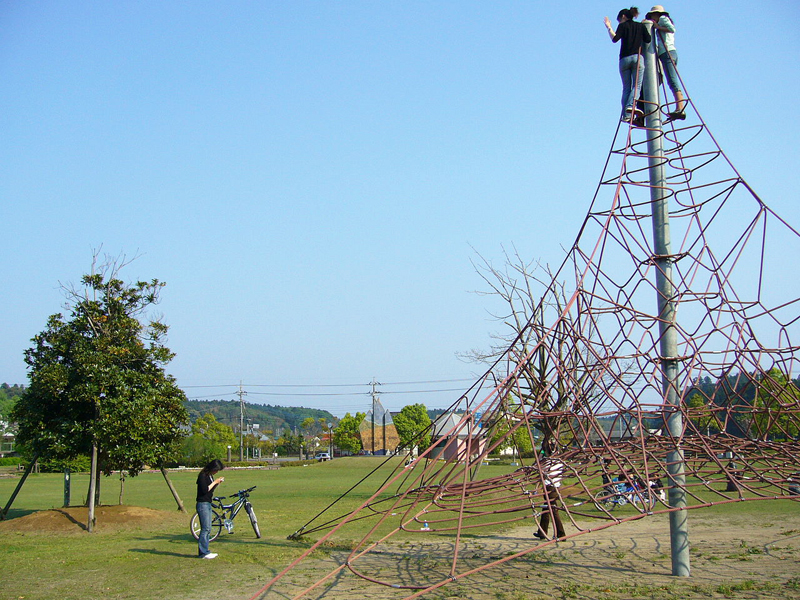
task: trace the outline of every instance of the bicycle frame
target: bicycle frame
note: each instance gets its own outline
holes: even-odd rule
[[[220,512],[221,516],[228,521],[232,521],[236,516],[244,505],[246,496],[238,496],[237,500],[230,504],[226,505],[221,502],[225,497],[218,497],[213,498],[212,505],[213,508],[217,508]]]
[[[250,492],[257,486],[254,486],[248,489],[239,491],[231,496],[225,497],[213,497],[211,502],[212,506],[212,528],[210,540],[216,539],[223,526],[229,534],[233,532],[233,521],[243,507],[248,514],[252,526],[257,538],[261,537],[260,529],[257,522],[257,518],[254,510],[249,500]],[[196,513],[190,523],[190,529],[194,538],[198,537],[200,528],[198,515]],[[229,504],[224,504],[223,499],[236,497],[235,501]]]

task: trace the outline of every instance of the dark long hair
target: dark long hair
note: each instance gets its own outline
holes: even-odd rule
[[[618,21],[621,17],[621,16],[625,16],[628,20],[634,20],[636,16],[638,16],[639,12],[637,7],[634,6],[627,9],[623,9],[619,11],[617,18]]]
[[[208,474],[213,471],[220,471],[225,468],[223,463],[219,459],[215,459],[210,462],[202,469],[202,473]]]

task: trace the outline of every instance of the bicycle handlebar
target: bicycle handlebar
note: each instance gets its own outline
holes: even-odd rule
[[[229,496],[216,498],[213,498],[213,500],[222,500],[228,498],[238,497],[242,497],[249,494],[252,490],[253,490],[258,486],[251,486],[253,487],[243,490],[241,490],[236,493]]]

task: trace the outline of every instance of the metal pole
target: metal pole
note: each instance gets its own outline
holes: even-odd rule
[[[644,95],[647,108],[647,134],[654,248],[660,336],[660,362],[662,369],[662,383],[664,396],[663,413],[669,434],[676,443],[674,450],[667,454],[667,465],[669,484],[669,505],[680,510],[670,512],[670,532],[672,567],[672,575],[686,577],[690,576],[690,565],[685,486],[684,455],[679,443],[683,432],[682,414],[679,409],[677,332],[675,323],[676,313],[673,281],[668,198],[664,165],[665,161],[662,143],[663,136],[657,75],[657,63],[655,37],[657,32],[652,29],[652,23],[648,22],[644,25],[652,32],[652,42],[646,47],[645,60]]]
[[[376,394],[376,389],[375,391],[376,383],[375,378],[373,378],[372,384],[372,407],[371,430],[371,453],[374,457],[375,453],[375,430],[376,408],[375,404]]]
[[[243,396],[247,394],[242,388],[242,382],[240,381],[239,391],[236,393],[239,397],[240,403],[240,455],[239,459],[241,463],[244,461],[244,405]]]
[[[64,500],[63,507],[66,508],[70,507],[71,498],[71,494],[70,479],[71,473],[69,468],[65,466],[64,471]]]

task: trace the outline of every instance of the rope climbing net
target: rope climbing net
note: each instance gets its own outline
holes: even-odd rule
[[[264,597],[315,549],[351,523],[368,520],[369,530],[335,569],[321,579],[286,595],[297,598],[315,594],[330,577],[347,570],[367,581],[400,589],[408,599],[564,539],[649,516],[724,503],[781,498],[800,501],[800,390],[798,386],[798,299],[787,293],[786,258],[800,255],[800,235],[759,198],[730,163],[689,98],[686,120],[657,127],[620,123],[590,209],[566,258],[544,290],[534,314],[491,368],[448,409],[449,426],[436,425],[434,444],[415,458],[388,460],[353,489],[361,491],[354,511],[336,502],[293,535],[322,537],[252,598]],[[446,540],[447,558],[423,569],[379,568],[380,556],[393,538],[423,545],[426,539]],[[516,522],[532,524],[539,533],[522,551],[499,557],[479,552],[470,533]],[[665,199],[672,247],[665,250],[653,241],[654,190]],[[486,477],[488,456],[511,446],[517,466],[501,476]],[[665,181],[654,188],[649,175],[654,164],[662,168]],[[664,356],[665,331],[674,336],[676,356]],[[660,136],[663,152],[656,156],[649,149],[653,136]],[[668,280],[668,296],[658,280]],[[657,107],[666,116],[668,104]]]

